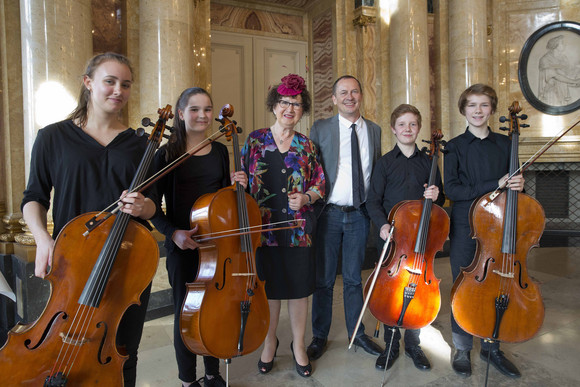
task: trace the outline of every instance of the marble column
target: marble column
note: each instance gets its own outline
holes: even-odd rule
[[[376,25],[376,16],[377,12],[376,7],[362,6],[355,9],[353,23],[356,30],[356,47],[357,67],[356,73],[358,79],[361,83],[363,91],[363,100],[362,113],[364,117],[373,121],[377,121],[377,92],[376,88],[377,66],[377,61],[378,51],[375,43],[377,30]]]
[[[466,125],[465,119],[458,111],[457,102],[461,93],[469,86],[476,83],[489,83],[487,44],[487,15],[486,2],[477,0],[449,0],[449,6],[448,10],[449,20],[449,90],[450,132],[448,138],[452,138],[464,132]]]
[[[390,11],[390,90],[391,110],[401,104],[406,103],[411,104],[418,108],[422,116],[422,129],[419,135],[419,142],[421,138],[430,139],[430,126],[429,47],[427,12],[425,1],[419,0],[399,0],[396,5],[392,3]]]
[[[22,117],[22,75],[20,55],[20,10],[17,2],[0,2],[0,115],[2,119],[0,126],[0,165],[2,165],[0,172],[0,241],[5,243],[0,243],[0,253],[9,254],[13,252],[12,242],[14,233],[21,232],[18,221],[21,217],[20,204],[24,187],[24,147]]]
[[[49,2],[38,0],[20,0],[20,14],[22,49],[23,104],[25,108],[23,121],[26,175],[28,175],[30,156],[37,130],[49,124],[63,119],[73,110],[76,105],[83,73],[87,62],[92,57],[91,8],[91,0],[57,0]]]
[[[139,68],[140,112],[141,116],[156,120],[158,116],[157,111],[159,107],[164,107],[168,104],[172,106],[175,114],[175,102],[180,93],[186,88],[196,86],[194,78],[194,68],[197,64],[194,59],[194,29],[196,6],[209,1],[179,0],[174,0],[169,3],[164,0],[140,0],[139,5]]]

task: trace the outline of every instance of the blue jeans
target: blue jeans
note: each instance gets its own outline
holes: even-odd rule
[[[316,262],[316,289],[313,296],[312,311],[312,327],[314,337],[326,339],[329,333],[332,319],[333,288],[335,283],[340,249],[342,249],[343,299],[348,337],[352,337],[363,303],[363,296],[361,280],[361,268],[365,257],[366,245],[370,224],[369,216],[364,206],[357,210],[350,212],[344,212],[335,206],[327,205],[322,212],[318,221],[317,233]],[[355,336],[360,336],[364,334],[364,325],[361,324]]]

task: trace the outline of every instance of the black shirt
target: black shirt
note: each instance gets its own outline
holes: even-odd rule
[[[48,126],[38,132],[32,151],[29,179],[22,203],[22,207],[30,201],[38,202],[48,210],[53,189],[52,213],[54,225],[53,237],[56,237],[64,225],[74,217],[87,212],[103,210],[119,198],[123,190],[128,189],[132,181],[143,156],[147,145],[147,138],[136,136],[134,130],[128,129],[119,134],[105,147],[68,119]]]
[[[226,146],[217,142],[213,142],[209,153],[205,155],[195,155],[189,158],[175,169],[159,180],[152,191],[151,196],[156,203],[157,211],[151,221],[158,230],[166,236],[165,247],[172,252],[176,247],[172,239],[173,234],[177,229],[190,230],[190,216],[192,208],[198,198],[207,193],[214,193],[220,189],[230,185],[229,154]],[[166,159],[166,147],[162,146],[157,152],[153,163],[156,171],[161,170],[170,163]],[[161,200],[164,195],[166,203],[166,215],[161,209]]]
[[[495,190],[498,186],[499,179],[509,171],[509,167],[511,140],[507,136],[495,133],[488,129],[490,134],[483,140],[475,136],[468,130],[448,142],[446,146],[446,153],[444,159],[445,192],[449,199],[453,201],[452,221],[461,219],[463,223],[468,223],[469,208],[474,200],[489,192]]]
[[[371,179],[371,183],[366,204],[366,207],[373,222],[379,229],[388,222],[388,214],[396,204],[404,200],[418,200],[422,198],[425,190],[424,184],[428,183],[432,162],[430,158],[416,147],[414,152],[408,159],[396,144],[393,149],[381,157],[376,164]],[[443,204],[445,199],[440,172],[437,167],[435,183],[439,188],[439,196],[435,204]]]

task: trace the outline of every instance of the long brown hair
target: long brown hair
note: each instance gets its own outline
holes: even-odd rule
[[[101,54],[97,55],[90,59],[82,79],[86,76],[92,79],[97,68],[104,62],[113,61],[126,65],[129,69],[133,78],[133,71],[129,59],[124,56],[123,55],[111,52]],[[82,81],[76,108],[70,113],[67,119],[75,121],[80,127],[84,127],[87,121],[90,98],[90,92]]]
[[[191,96],[199,94],[203,94],[207,96],[213,105],[212,99],[209,93],[205,89],[198,87],[192,87],[183,91],[177,100],[175,109],[176,113],[173,122],[173,127],[174,129],[167,144],[166,161],[171,162],[186,152],[187,142],[187,137],[185,123],[179,116],[179,111],[184,111],[188,103]]]

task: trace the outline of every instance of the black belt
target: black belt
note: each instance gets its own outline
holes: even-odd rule
[[[357,211],[357,210],[358,209],[353,206],[343,205],[339,205],[331,203],[327,203],[327,206],[337,209],[342,212],[347,212],[345,213]],[[361,207],[364,206],[364,204],[362,204]]]

